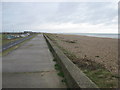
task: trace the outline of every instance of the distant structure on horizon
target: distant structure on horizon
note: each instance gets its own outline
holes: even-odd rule
[[[27,30],[29,31],[26,30],[22,32],[0,32],[3,34],[12,34],[10,33],[17,34],[25,34],[29,33],[30,34],[40,33],[42,32],[35,32],[31,31]]]
[[[24,31],[24,33],[34,33],[31,31]]]

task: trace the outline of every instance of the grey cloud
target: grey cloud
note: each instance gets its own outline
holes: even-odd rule
[[[107,7],[112,4],[110,3],[99,2],[94,3],[96,2],[92,3],[91,2],[87,3],[72,3],[74,4],[70,3],[65,4],[61,3],[59,6],[59,8],[55,15],[46,19],[48,20],[46,21],[62,23],[65,22],[80,23],[87,23],[96,24],[103,23],[107,23],[114,19],[117,15],[117,10],[113,10],[115,9],[113,8],[114,9]],[[117,21],[116,22],[117,24]]]
[[[40,25],[46,23],[70,23],[68,22],[75,23],[85,23],[98,24],[102,23],[103,24],[110,24],[117,23],[117,21],[115,22],[111,22],[117,15],[117,10],[108,6],[112,5],[112,4],[108,2],[87,2],[85,3],[81,2],[77,3],[79,2],[71,3],[73,2],[55,3],[46,3],[40,2],[42,3],[4,3],[3,6],[3,23],[5,28],[9,23],[9,27],[11,25],[15,25],[23,27],[24,25],[29,26]]]

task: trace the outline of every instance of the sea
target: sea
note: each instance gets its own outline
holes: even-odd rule
[[[87,36],[96,37],[109,38],[113,38],[118,39],[119,38],[120,40],[120,34],[116,34],[106,33],[61,33],[63,34],[74,35],[78,35]]]

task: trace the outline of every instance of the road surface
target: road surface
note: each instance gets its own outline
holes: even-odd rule
[[[13,51],[9,54],[8,55],[3,57],[2,65],[3,73],[2,87],[5,88],[65,88],[66,86],[61,81],[61,76],[60,78],[57,74],[57,72],[54,68],[55,63],[53,62],[53,58],[49,50],[45,40],[42,34],[39,34],[39,35],[29,41],[21,46],[21,47]]]
[[[0,52],[4,51],[18,44],[19,44],[24,41],[33,37],[35,35],[30,35],[30,36],[23,38],[19,40],[17,40],[13,42],[11,42],[2,46],[2,49],[0,49]]]

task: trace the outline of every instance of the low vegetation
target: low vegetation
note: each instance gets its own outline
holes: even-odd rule
[[[66,80],[64,76],[64,72],[63,74],[62,69],[60,65],[58,63],[57,65],[57,60],[55,58],[52,60],[56,62],[55,67],[55,68],[58,72],[57,75],[61,77],[62,77],[61,83],[62,82],[66,84]]]
[[[4,56],[8,54],[12,51],[16,49],[22,45],[26,42],[33,38],[35,37],[33,37],[31,38],[26,40],[21,43],[14,46],[0,53],[0,56]],[[3,42],[8,42],[6,41],[5,41]],[[9,42],[10,42],[10,41],[9,40]]]
[[[113,74],[105,68],[104,67],[103,65],[95,62],[86,58],[86,56],[83,58],[77,58],[74,54],[67,50],[66,50],[62,47],[58,45],[57,40],[58,40],[54,35],[50,34],[46,34],[49,38],[49,39],[53,41],[53,43],[59,47],[70,60],[72,60],[73,63],[77,65],[75,66],[78,66],[91,80],[99,86],[97,87],[104,88],[117,88],[118,86],[118,77],[119,79],[118,75],[115,75]],[[100,56],[95,56],[98,57]]]
[[[11,42],[18,40],[24,38],[22,37],[17,38],[9,39],[6,38],[7,34],[2,34],[2,45],[4,45]],[[15,33],[15,35],[16,35],[16,34]]]

